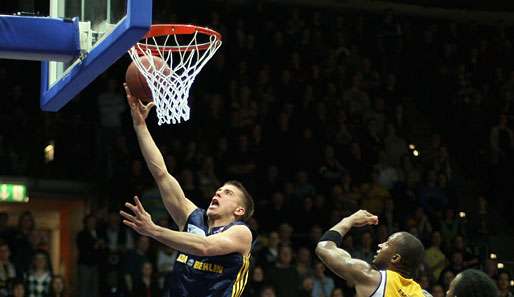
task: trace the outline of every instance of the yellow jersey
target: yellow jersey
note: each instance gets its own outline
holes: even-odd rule
[[[390,270],[386,270],[384,271],[380,271],[381,280],[379,285],[375,291],[370,297],[424,297],[423,291],[419,284],[412,279],[405,278],[398,273]]]

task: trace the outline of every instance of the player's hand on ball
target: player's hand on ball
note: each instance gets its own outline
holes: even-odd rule
[[[360,227],[368,225],[377,225],[378,223],[378,216],[372,214],[365,210],[359,210],[350,216],[349,218],[351,221],[353,227]]]
[[[153,222],[149,213],[145,211],[140,201],[136,195],[134,198],[136,204],[126,203],[124,205],[132,211],[133,215],[130,214],[122,210],[120,213],[123,218],[123,223],[128,226],[134,230],[138,233],[145,236],[151,236],[153,229],[154,231],[156,226]]]
[[[145,121],[150,111],[156,104],[152,101],[146,104],[147,105],[143,104],[141,100],[133,95],[128,87],[127,83],[124,83],[124,88],[126,92],[127,96],[127,100],[130,107],[134,125],[141,125],[145,124]]]

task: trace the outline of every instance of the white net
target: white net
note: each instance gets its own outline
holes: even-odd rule
[[[190,116],[190,108],[188,104],[189,92],[196,76],[216,52],[223,42],[215,36],[208,36],[208,41],[199,43],[197,39],[202,33],[195,31],[184,41],[184,35],[171,34],[163,36],[146,38],[135,45],[129,50],[129,54],[139,70],[144,76],[151,91],[156,107],[159,125],[165,123],[174,124],[189,120]],[[158,57],[166,62],[164,63],[153,57]]]

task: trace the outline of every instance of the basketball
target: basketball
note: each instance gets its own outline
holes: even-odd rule
[[[125,80],[133,96],[134,96],[141,100],[142,102],[147,103],[153,100],[151,90],[147,83],[145,76],[141,73],[134,62],[132,62],[127,69],[126,74]],[[162,59],[158,57],[152,56],[153,62],[157,70],[161,69],[166,62]],[[142,65],[147,69],[150,68],[148,72],[153,72],[154,68],[152,67],[148,57],[142,57],[141,60]],[[163,71],[169,71],[169,67],[165,64]]]

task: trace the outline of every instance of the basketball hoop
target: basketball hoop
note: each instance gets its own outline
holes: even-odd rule
[[[222,44],[221,35],[217,32],[207,28],[191,25],[165,24],[155,24],[151,28],[141,41],[136,44],[129,50],[129,54],[139,70],[144,76],[151,91],[156,107],[159,125],[166,123],[180,123],[182,119],[186,122],[190,118],[190,109],[188,102],[189,92],[196,76],[211,58]],[[156,63],[142,63],[142,57],[148,57],[150,62],[153,55],[160,58],[167,63],[161,66]]]

